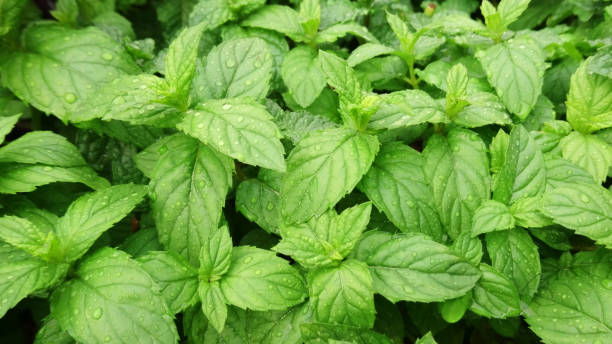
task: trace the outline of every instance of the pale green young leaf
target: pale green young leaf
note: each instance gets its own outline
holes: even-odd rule
[[[404,232],[421,232],[430,236],[436,240],[442,240],[443,231],[426,177],[423,169],[424,161],[421,155],[416,151],[408,146],[398,142],[383,144],[372,166],[359,184],[359,189],[366,194],[376,207],[384,213],[394,225]]]
[[[469,93],[466,98],[467,105],[458,112],[454,120],[455,123],[464,127],[472,128],[484,126],[492,124],[507,125],[512,123],[510,116],[506,113],[504,105],[502,104],[497,96],[488,92],[477,92],[479,91]]]
[[[222,333],[227,317],[227,308],[226,301],[219,286],[219,281],[214,281],[210,282],[206,281],[202,281],[199,283],[198,292],[201,303],[201,307],[202,311],[210,323],[218,333]]]
[[[58,182],[67,182],[82,183],[95,190],[104,189],[110,185],[107,180],[98,176],[89,166],[75,167],[60,167],[41,165],[19,164],[12,164],[0,164],[0,193],[14,194],[14,193],[34,191],[37,187],[51,183]]]
[[[321,69],[325,75],[328,83],[339,95],[342,100],[342,98],[351,103],[355,104],[359,103],[362,98],[362,90],[358,79],[353,69],[349,66],[345,60],[331,53],[320,50],[319,53],[319,61]]]
[[[588,62],[583,62],[571,77],[569,92],[567,95],[566,107],[567,105],[567,119],[574,129],[586,134],[612,126],[612,79],[588,71]]]
[[[506,204],[510,204],[521,198],[541,195],[545,191],[546,185],[546,169],[544,163],[544,158],[539,146],[528,132],[521,124],[513,128],[510,134],[507,150],[505,156],[504,164],[495,179],[493,198],[497,201]]]
[[[193,266],[198,266],[200,252],[210,232],[217,230],[228,190],[232,184],[232,175],[234,168],[232,160],[196,140],[183,135],[178,134],[172,136],[155,167],[152,175],[150,187],[152,206],[156,227],[159,234],[159,240],[166,249],[174,251],[184,256]]]
[[[415,344],[437,344],[437,343],[430,330],[428,333],[423,336],[419,338],[415,341]]]
[[[287,6],[271,4],[264,7],[252,14],[245,20],[241,24],[245,26],[256,27],[276,31],[284,34],[288,36],[293,40],[298,42],[305,41],[304,30],[300,22],[300,17],[298,12]]]
[[[467,293],[461,297],[454,299],[448,300],[438,304],[438,309],[442,318],[448,323],[456,323],[461,320],[472,303],[472,293]]]
[[[459,235],[455,240],[450,247],[453,251],[469,261],[472,265],[477,266],[481,262],[483,254],[483,246],[480,238],[476,237],[472,237],[471,233],[466,232]]]
[[[55,9],[50,11],[50,14],[60,22],[66,24],[76,26],[78,18],[79,13],[79,9],[78,5],[77,0],[58,0]]]
[[[147,187],[140,185],[124,184],[117,185],[81,196],[70,205],[64,216],[59,219],[56,230],[60,245],[65,257],[69,261],[74,261],[83,255],[102,233],[127,215],[144,197],[147,193]]]
[[[526,118],[535,105],[542,89],[543,77],[546,66],[544,52],[533,41],[525,38],[519,38],[495,45],[476,54],[487,74],[487,78],[508,110],[522,119]]]
[[[8,135],[11,131],[21,116],[21,114],[15,114],[17,115],[5,116],[0,116],[0,143],[1,145],[4,141],[7,134]]]
[[[189,25],[203,25],[205,30],[213,30],[231,20],[235,19],[235,14],[230,6],[231,5],[230,1],[224,0],[213,0],[211,1],[197,1],[190,13],[188,19]]]
[[[168,85],[165,80],[153,75],[141,74],[139,75],[128,75],[120,77],[100,87],[97,91],[68,114],[69,120],[73,122],[83,122],[98,118],[105,121],[116,120],[126,121],[135,124],[153,125],[163,127],[172,127],[181,120],[182,115],[176,105],[184,108],[184,105],[174,103],[171,99],[166,97],[168,91]]]
[[[370,167],[379,148],[377,137],[357,132],[346,128],[334,128],[310,133],[297,143],[287,160],[287,171],[283,178],[281,190],[281,214],[284,221],[288,224],[305,222],[314,216],[318,216],[334,206],[344,195],[352,190]]]
[[[353,22],[348,22],[350,23],[345,23],[333,25],[318,33],[315,41],[317,44],[332,43],[348,34],[361,38],[366,41],[375,43],[378,42],[377,38],[369,32],[367,28],[363,26]]]
[[[612,290],[609,286],[609,279],[601,279],[588,273],[581,272],[577,274],[571,273],[561,274],[547,281],[530,304],[530,312],[526,315],[526,320],[530,327],[544,342],[564,344],[569,344],[584,341],[594,343],[605,343],[612,340],[612,323],[610,311],[612,310]],[[610,271],[609,263],[605,270]]]
[[[165,67],[164,76],[170,89],[170,93],[179,97],[186,97],[189,93],[197,59],[198,48],[203,31],[205,28],[205,24],[198,24],[198,25],[187,28],[180,32],[178,36],[170,43],[165,59]]]
[[[549,226],[553,224],[550,218],[546,216],[540,211],[541,205],[541,196],[537,197],[527,197],[518,200],[510,206],[510,211],[515,220],[516,225],[525,228],[539,228]]]
[[[58,322],[55,318],[51,316],[47,316],[43,321],[42,325],[38,331],[34,340],[34,344],[76,344],[75,340],[69,335],[66,331],[62,330]]]
[[[300,23],[307,37],[311,39],[317,35],[321,17],[321,8],[319,0],[305,0],[300,3],[299,13]]]
[[[215,148],[220,152],[247,164],[260,166],[284,172],[286,168],[284,157],[284,149],[280,141],[281,134],[265,107],[247,98],[232,98],[234,99],[211,100],[199,105],[193,110],[188,111],[183,121],[178,127],[186,133]]]
[[[466,96],[467,92],[467,88],[469,79],[468,76],[468,72],[466,68],[463,64],[459,63],[451,68],[448,72],[446,78],[446,83],[447,87],[446,92],[447,106],[448,108],[448,103],[452,103],[457,102],[461,100]]]
[[[368,124],[368,128],[376,130],[383,129],[392,129],[424,123],[444,123],[449,121],[445,113],[444,107],[427,93],[420,90],[404,90],[387,94],[382,97],[382,101],[379,108],[372,116]]]
[[[273,252],[248,246],[233,247],[230,268],[218,283],[227,303],[241,308],[259,311],[274,310],[281,310],[300,303],[306,298],[306,289],[305,282],[298,270],[291,266],[288,261],[276,256]]]
[[[489,200],[482,203],[478,209],[474,213],[472,225],[472,235],[475,236],[489,232],[505,230],[514,228],[515,222],[514,218],[509,209],[505,204],[493,200]]]
[[[211,99],[250,97],[256,100],[264,99],[268,92],[273,72],[274,61],[266,42],[259,38],[239,38],[225,41],[213,48],[207,56],[204,72],[197,75],[192,83],[199,102]]]
[[[290,256],[301,265],[308,269],[333,265],[345,258],[351,251],[369,222],[371,209],[371,203],[364,203],[345,210],[339,215],[332,209],[317,217],[314,217],[305,223],[281,227],[280,231],[282,239],[273,249],[278,252]]]
[[[387,11],[386,16],[387,22],[396,36],[402,44],[402,48],[404,49],[411,44],[414,38],[412,33],[411,33],[409,28],[405,21],[398,16]]]
[[[198,273],[196,269],[188,263],[184,257],[172,251],[153,251],[145,254],[137,258],[141,268],[149,274],[154,282],[160,287],[161,294],[172,314],[175,314],[183,311],[198,301]]]
[[[600,48],[596,54],[590,57],[587,61],[587,67],[588,71],[607,77],[608,79],[612,78],[612,55],[611,57],[612,49],[612,45],[607,45]]]
[[[326,267],[310,271],[308,275],[310,303],[314,313],[314,319],[324,323],[350,325],[365,328],[371,328],[375,319],[374,296],[374,290],[372,286],[372,278],[367,266],[362,262],[350,259],[335,267]]]
[[[392,342],[389,338],[372,330],[362,328],[364,327],[335,324],[309,322],[300,323],[302,338],[305,344],[317,344],[321,343],[340,344],[348,343],[363,344],[391,344]]]
[[[542,200],[542,212],[547,216],[551,217],[553,221],[563,226],[574,230],[579,234],[584,235],[594,240],[600,244],[612,249],[612,192],[598,185],[588,184],[575,184],[560,187],[546,192]]]
[[[4,242],[0,242],[0,261],[4,262],[0,266],[0,294],[2,298],[2,302],[0,302],[0,317],[4,316],[8,310],[15,306],[20,301],[35,291],[46,288],[50,286],[64,276],[68,269],[68,264],[50,264]]]
[[[446,138],[436,134],[430,138],[423,153],[425,160],[424,170],[433,192],[433,197],[441,221],[451,238],[456,238],[461,232],[471,232],[472,226],[472,218],[475,210],[479,207],[481,203],[489,198],[490,190],[489,164],[485,145],[478,135],[468,130],[456,128],[450,131]]]
[[[114,342],[118,343],[144,341],[159,343],[177,343],[178,335],[172,316],[157,286],[148,274],[133,260],[126,253],[110,248],[102,248],[79,264],[74,277],[55,290],[51,297],[51,313],[68,333],[79,342],[94,343]]]
[[[0,240],[1,240],[15,247],[23,250],[36,257],[40,257],[45,260],[49,260],[49,253],[53,250],[57,248],[57,238],[53,231],[47,231],[46,228],[40,228],[30,221],[24,218],[6,215],[0,218]]]
[[[473,302],[470,308],[470,310],[479,315],[489,318],[504,318],[516,316],[520,314],[519,295],[515,286],[506,276],[487,264],[481,263],[479,266],[482,276],[472,291],[472,298]]]
[[[563,158],[570,161],[589,172],[595,181],[599,183],[603,182],[608,175],[608,171],[612,163],[612,146],[595,135],[589,134],[585,134],[578,132],[573,132],[561,139],[560,144]]]
[[[48,131],[34,131],[26,134],[0,148],[0,163],[5,163],[12,162],[28,164],[39,164],[62,167],[74,167],[86,165],[85,161],[79,152],[77,148],[64,137],[55,133]]]
[[[81,29],[75,29],[49,21],[41,21],[29,26],[24,32],[25,51],[21,51],[11,54],[1,71],[3,83],[9,87],[18,97],[44,112],[54,114],[65,121],[67,112],[71,112],[101,84],[126,74],[137,74],[140,70],[120,45],[99,29],[92,27]],[[78,57],[79,63],[73,63]]]
[[[319,65],[316,51],[307,46],[300,45],[293,49],[284,57],[280,72],[284,82],[294,100],[302,107],[307,107],[313,103],[327,84],[326,77]]]
[[[232,252],[232,240],[227,226],[223,226],[209,233],[207,240],[202,247],[200,254],[200,262],[199,275],[201,280],[207,281],[213,281],[218,279],[228,271],[230,267],[231,256]]]
[[[347,64],[351,67],[354,67],[359,64],[366,61],[378,56],[392,53],[394,50],[393,48],[377,43],[365,43],[360,45],[352,51],[350,55],[347,60]]]
[[[518,19],[521,14],[526,10],[531,0],[503,0],[499,2],[497,9],[500,16],[503,26],[507,27]]]
[[[423,235],[414,233],[406,234],[393,234],[382,232],[369,232],[358,245],[355,250],[355,258],[365,262],[368,266],[373,278],[373,284],[374,290],[393,302],[401,300],[423,302],[434,302],[452,299],[462,296],[473,287],[480,276],[480,272],[467,260],[446,246],[438,243]]]
[[[491,259],[492,265],[495,269],[510,279],[516,287],[522,301],[529,302],[537,290],[539,284],[541,272],[540,258],[538,248],[525,230],[521,229],[508,230],[488,233],[486,236],[486,242],[487,250]]]
[[[503,129],[499,129],[497,133],[493,138],[489,147],[489,149],[491,160],[491,172],[497,173],[503,168],[507,153],[509,144],[510,137]]]

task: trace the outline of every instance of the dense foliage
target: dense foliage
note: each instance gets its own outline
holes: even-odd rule
[[[503,343],[612,343],[612,4],[607,0],[448,0],[444,2],[396,0],[74,0],[44,1],[0,0],[0,342],[71,343]]]

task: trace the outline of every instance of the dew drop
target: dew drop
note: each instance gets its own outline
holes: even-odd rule
[[[224,104],[222,107],[223,110],[229,110],[231,107],[231,105],[229,104]]]
[[[95,319],[97,320],[101,318],[103,313],[102,309],[98,307],[98,308],[95,309],[92,314],[93,319]]]
[[[65,93],[64,96],[65,103],[66,102],[70,104],[73,104],[76,100],[77,99],[75,94],[73,93]]]
[[[226,66],[229,68],[233,68],[236,64],[236,62],[232,59],[228,59],[226,62]]]
[[[103,53],[101,56],[104,60],[109,61],[113,59],[113,55],[109,53]]]
[[[590,200],[587,195],[584,195],[584,194],[580,196],[581,201],[585,203],[588,203]]]

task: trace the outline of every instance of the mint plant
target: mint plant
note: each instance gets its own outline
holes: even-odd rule
[[[612,43],[612,5],[602,0],[578,1],[513,0],[379,1],[319,0],[281,1],[244,0],[98,1],[65,0],[53,1],[0,0],[0,342],[15,343],[454,343],[612,343]]]

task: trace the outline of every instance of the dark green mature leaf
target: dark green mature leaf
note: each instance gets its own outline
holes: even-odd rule
[[[368,266],[373,278],[374,290],[393,302],[401,300],[427,302],[441,301],[456,298],[463,295],[472,288],[480,277],[480,272],[464,258],[445,246],[436,242],[421,234],[398,234],[394,235],[382,232],[372,232],[365,236],[355,249],[355,258],[365,262]]]
[[[430,236],[436,240],[442,240],[443,231],[432,198],[432,194],[425,176],[423,158],[417,151],[399,142],[394,142],[383,145],[372,166],[359,185],[359,189],[365,193],[374,203],[377,208],[386,214],[392,223],[404,232],[421,232]]]
[[[290,226],[281,227],[280,232],[282,239],[273,249],[278,252],[290,256],[307,269],[334,265],[348,255],[358,241],[361,234],[366,227],[370,219],[371,203],[365,203],[346,209],[339,215],[332,209],[318,217],[314,217],[306,223]]]
[[[318,216],[335,205],[345,194],[351,191],[370,167],[378,150],[379,143],[376,137],[344,128],[336,128],[312,132],[304,137],[291,152],[287,161],[287,171],[283,178],[281,190],[281,215],[288,224],[305,222],[314,216]]]
[[[82,196],[72,203],[63,217],[59,219],[56,229],[56,233],[59,240],[60,248],[68,261],[74,261],[82,256],[103,232],[130,213],[135,206],[142,201],[148,190],[145,186],[128,184],[114,186]]]
[[[537,290],[539,284],[541,271],[540,259],[537,247],[527,232],[521,229],[515,229],[498,232],[494,232],[486,234],[486,245],[493,267],[513,282],[517,289],[522,301],[529,302]]]
[[[0,317],[3,317],[9,309],[13,307],[20,301],[32,293],[50,286],[65,276],[68,269],[68,264],[56,264],[52,265],[23,251],[0,241],[0,260],[4,263],[0,265],[0,293],[1,297],[0,308]]]
[[[198,266],[200,251],[209,233],[217,229],[227,193],[232,183],[232,175],[234,167],[231,159],[196,140],[183,135],[178,134],[172,136],[155,167],[151,180],[151,189],[152,207],[160,241],[166,249],[174,251],[184,256],[193,266]]]
[[[0,19],[0,37],[6,34],[13,29],[18,22],[20,16],[27,2],[23,0],[2,0],[0,3],[0,11],[3,15]]]
[[[423,153],[425,160],[424,170],[432,188],[434,198],[441,221],[445,227],[447,232],[453,239],[463,232],[470,232],[472,227],[472,219],[474,212],[482,202],[488,199],[490,194],[489,165],[485,146],[481,139],[474,133],[468,130],[454,129],[448,133],[447,139],[437,134],[431,137]]]
[[[34,344],[76,344],[75,340],[66,332],[62,330],[58,322],[55,318],[51,316],[47,316],[44,320],[42,325],[36,335],[34,342]]]
[[[579,234],[584,235],[609,248],[612,248],[612,193],[599,185],[581,184],[576,184],[557,188],[544,194],[542,202],[542,210],[544,214],[552,218],[553,221],[566,227],[574,230]]]
[[[23,34],[26,50],[13,53],[2,69],[2,81],[20,98],[45,112],[54,114],[65,121],[67,113],[75,109],[101,84],[126,74],[136,74],[140,70],[119,44],[97,28],[74,29],[52,22],[39,22],[28,27]],[[75,59],[79,59],[79,63],[74,63]]]
[[[389,344],[392,342],[385,336],[370,330],[352,326],[334,324],[318,323],[304,323],[300,326],[302,333],[302,338],[306,344],[325,343],[344,343],[369,344]]]
[[[48,131],[37,131],[28,133],[0,148],[0,162],[6,163],[11,162],[31,164],[39,163],[45,165],[67,167],[74,167],[86,165],[85,161],[80,154],[77,148],[62,136]]]
[[[273,252],[253,247],[243,246],[233,248],[230,267],[219,283],[222,293],[227,303],[246,309],[262,311],[269,310],[281,310],[300,303],[305,299],[306,295],[305,283],[300,273],[285,260],[276,256]]]
[[[199,105],[195,110],[190,110],[183,121],[179,126],[181,130],[190,135],[213,147],[219,151],[247,164],[256,165],[284,172],[286,168],[284,158],[284,150],[280,140],[281,134],[265,107],[247,98],[232,98],[234,99],[211,100]]]
[[[93,189],[98,190],[103,189],[109,186],[109,182],[105,179],[100,177],[88,166],[78,167],[58,167],[41,165],[19,164],[0,164],[0,193],[6,193],[10,194],[33,191],[40,186],[56,182],[65,182],[82,183]]]
[[[178,335],[172,316],[161,295],[157,286],[145,271],[125,253],[109,248],[103,248],[80,263],[75,273],[75,277],[55,290],[51,298],[51,313],[68,333],[79,342],[115,342],[120,343],[141,340],[158,343],[176,343]]]
[[[543,156],[539,147],[524,127],[519,125],[511,131],[504,163],[500,171],[495,180],[493,198],[497,201],[507,204],[509,204],[521,198],[538,196],[544,192],[546,185],[546,171]]]
[[[545,56],[540,48],[531,40],[520,38],[495,45],[484,51],[478,52],[477,56],[487,73],[488,79],[495,89],[508,110],[524,120],[535,105],[542,89],[544,70],[546,69]]]
[[[284,58],[281,67],[281,75],[285,84],[294,100],[302,107],[307,107],[313,103],[327,84],[325,75],[319,66],[319,62],[316,51],[307,46],[300,45],[291,50]]]
[[[137,258],[143,270],[147,272],[156,284],[160,287],[162,296],[172,314],[178,313],[186,309],[198,301],[197,289],[198,289],[198,271],[188,263],[185,258],[171,251],[154,251]]]
[[[310,271],[308,276],[310,303],[316,320],[324,323],[341,324],[366,328],[372,328],[374,321],[375,313],[372,280],[368,267],[362,262],[348,259],[336,267],[325,267]]]

